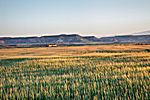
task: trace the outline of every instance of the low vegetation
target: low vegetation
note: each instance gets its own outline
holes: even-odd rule
[[[123,100],[127,99],[132,100],[150,100],[150,53],[149,51],[150,45],[141,45],[143,46],[135,45],[105,45],[101,46],[91,46],[69,47],[60,47],[38,48],[22,48],[0,49],[0,100],[22,100],[26,99],[37,100],[41,99],[42,100],[46,99],[55,100],[59,99],[68,100],[72,99],[79,100],[85,100],[89,99],[98,100],[111,100],[109,99]]]

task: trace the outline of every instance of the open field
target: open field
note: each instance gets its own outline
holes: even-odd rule
[[[94,99],[95,100],[109,100],[113,99],[120,100],[150,100],[150,45],[103,45],[99,46],[86,46],[64,47],[30,48],[18,48],[4,49],[0,49],[0,99],[4,100],[29,99],[33,100],[35,99],[40,100],[46,99],[55,100],[60,99],[67,100],[71,99],[80,100]]]

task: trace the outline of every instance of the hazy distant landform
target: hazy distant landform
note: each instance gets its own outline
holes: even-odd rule
[[[138,32],[133,34],[134,35],[150,35],[150,31],[146,31],[142,32]]]
[[[104,37],[98,38],[94,36],[81,36],[77,34],[65,35],[67,34],[56,35],[50,36],[34,37],[18,37],[14,38],[8,37],[4,37],[0,38],[0,44],[3,46],[16,46],[20,47],[25,46],[46,46],[50,44],[63,45],[80,45],[97,44],[104,44],[121,43],[150,43],[150,31],[146,31],[144,32],[134,33],[130,35],[113,36],[111,37]]]

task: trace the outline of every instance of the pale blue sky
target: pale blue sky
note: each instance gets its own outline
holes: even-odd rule
[[[150,30],[150,0],[0,0],[0,36],[33,36],[50,35],[62,33],[74,33],[78,32],[82,35],[87,35],[104,36],[122,34],[127,34],[142,31]]]

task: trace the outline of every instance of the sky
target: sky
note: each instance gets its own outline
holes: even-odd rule
[[[112,36],[122,34],[132,34],[130,33],[145,31],[150,30],[150,0],[0,0],[0,37],[13,36],[11,37],[26,36],[36,36],[51,35],[60,34],[64,33],[71,34],[77,33],[81,35],[94,35],[99,37],[106,36]]]

